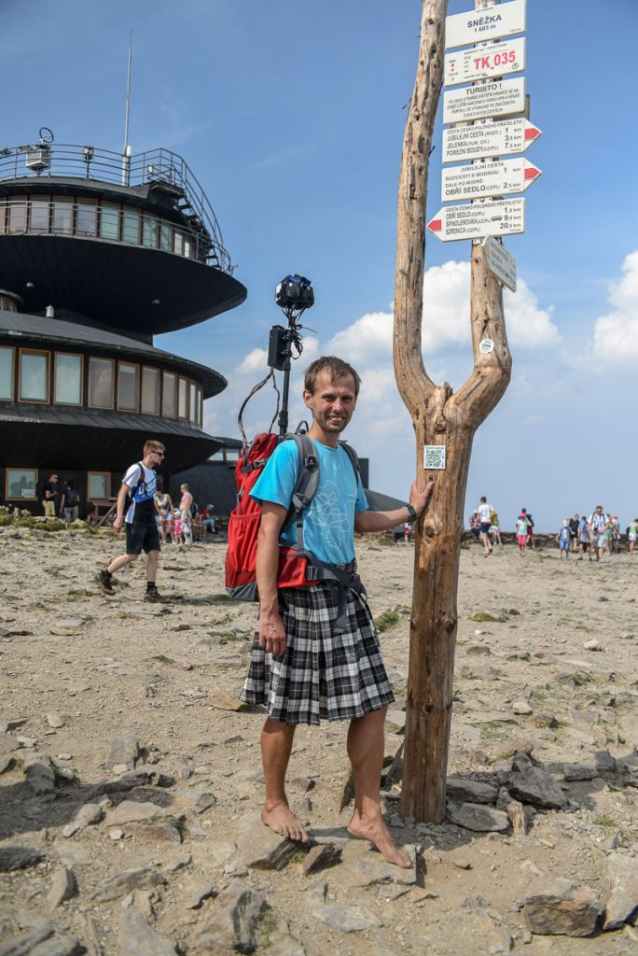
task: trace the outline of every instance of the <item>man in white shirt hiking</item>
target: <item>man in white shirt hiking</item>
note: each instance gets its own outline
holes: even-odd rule
[[[124,524],[126,528],[126,552],[113,560],[95,576],[95,581],[104,593],[113,595],[112,575],[123,567],[138,559],[143,550],[147,555],[147,585],[145,600],[153,602],[161,602],[165,600],[159,593],[156,586],[156,577],[160,548],[160,538],[156,518],[159,511],[155,501],[157,485],[155,468],[163,461],[165,453],[164,445],[158,441],[150,440],[145,443],[141,461],[131,465],[124,476],[118,496],[113,529],[118,533]],[[124,512],[128,495],[132,499],[125,517]]]

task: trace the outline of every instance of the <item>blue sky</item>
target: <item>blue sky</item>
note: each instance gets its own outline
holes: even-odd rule
[[[186,331],[157,338],[157,345],[214,366],[233,386],[205,407],[208,430],[234,436],[236,412],[242,397],[263,374],[268,328],[281,317],[274,304],[274,286],[290,270],[312,278],[318,302],[308,316],[307,349],[295,369],[291,392],[299,395],[304,361],[323,351],[337,351],[361,369],[365,386],[348,437],[361,455],[370,457],[372,487],[403,496],[414,473],[415,450],[410,421],[397,395],[391,360],[391,304],[393,296],[397,184],[404,125],[416,67],[420,10],[418,0],[324,0],[320,5],[298,0],[190,0],[180,5],[164,0],[116,0],[88,3],[77,0],[1,0],[0,17],[3,133],[7,146],[32,140],[42,124],[52,128],[59,143],[90,143],[114,150],[122,146],[128,33],[134,31],[131,143],[135,151],[162,145],[182,154],[202,183],[217,214],[239,278],[249,289],[248,301],[237,310]],[[533,512],[539,529],[554,529],[569,513],[590,511],[599,501],[625,524],[638,513],[638,491],[635,481],[638,347],[638,204],[635,174],[638,7],[636,0],[528,0],[527,86],[532,98],[531,119],[544,133],[525,155],[544,172],[527,193],[527,234],[505,240],[518,262],[519,292],[506,296],[506,320],[514,361],[512,381],[502,401],[475,437],[465,513],[486,493],[510,529],[521,505]],[[458,387],[469,372],[469,242],[446,243],[427,237],[423,331],[426,367],[432,378]],[[431,165],[428,220],[440,209],[441,124],[439,119]],[[249,421],[252,432],[267,425],[270,401],[255,406]],[[471,9],[471,0],[450,0],[449,13]],[[295,401],[290,419],[301,414]]]

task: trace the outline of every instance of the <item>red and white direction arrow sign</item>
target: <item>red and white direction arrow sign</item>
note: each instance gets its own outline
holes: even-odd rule
[[[491,235],[502,235],[523,233],[525,229],[525,198],[517,198],[508,200],[481,202],[464,205],[443,207],[427,225],[428,229],[444,242],[466,239],[482,238]]]
[[[525,78],[517,78],[503,81],[499,80],[456,90],[451,90],[444,93],[443,123],[453,123],[471,121],[487,118],[521,113],[525,112]]]
[[[447,202],[468,199],[486,198],[524,192],[542,172],[542,171],[520,156],[515,159],[481,163],[473,165],[447,168],[442,170],[442,201]]]
[[[502,76],[523,71],[525,67],[526,42],[524,37],[492,45],[452,53],[445,55],[444,82],[446,86],[451,86],[497,76]]]
[[[526,0],[512,0],[512,2],[486,8],[448,16],[445,23],[445,47],[448,49],[488,40],[493,40],[519,33],[525,33]]]
[[[461,126],[443,130],[443,163],[522,153],[541,135],[541,131],[524,118],[520,117],[496,122],[482,122],[469,126]]]

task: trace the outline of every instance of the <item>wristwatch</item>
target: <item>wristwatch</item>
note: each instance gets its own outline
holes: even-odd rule
[[[411,504],[407,504],[406,506],[408,513],[408,522],[415,522],[418,518],[418,514],[414,508]]]

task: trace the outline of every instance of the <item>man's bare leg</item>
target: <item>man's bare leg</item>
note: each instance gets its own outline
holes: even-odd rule
[[[277,833],[293,840],[308,842],[308,835],[302,823],[290,809],[285,789],[285,777],[292,748],[295,726],[267,718],[262,730],[261,741],[262,759],[265,778],[265,799],[261,814],[262,821]]]
[[[354,771],[355,799],[355,810],[348,829],[353,835],[371,841],[377,848],[388,862],[407,868],[411,865],[407,853],[397,847],[382,817],[380,805],[380,781],[384,752],[384,736],[383,727],[387,708],[383,708],[351,720],[348,736],[348,754]]]
[[[115,573],[123,567],[139,558],[139,554],[124,554],[111,561],[106,570],[111,574]]]

